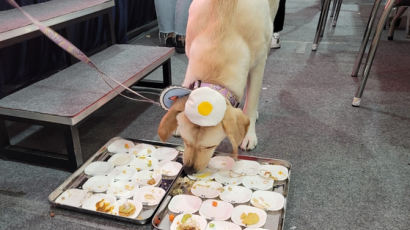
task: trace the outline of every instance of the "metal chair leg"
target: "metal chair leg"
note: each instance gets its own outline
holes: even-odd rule
[[[323,37],[326,26],[327,21],[329,13],[331,0],[329,0],[327,4],[326,5],[324,19],[323,18],[324,23],[322,25],[321,34],[320,32],[320,37]]]
[[[334,0],[332,6],[332,10],[330,16],[331,17],[333,17],[335,12],[337,1],[338,0]]]
[[[399,7],[396,14],[392,20],[391,23],[388,35],[388,40],[393,40],[394,32],[396,25],[397,22],[400,17],[404,14],[407,9],[407,7],[402,7],[404,6],[400,7]]]
[[[390,13],[394,4],[395,0],[389,0],[387,3],[378,23],[369,51],[369,54],[365,64],[363,78],[361,84],[358,89],[353,100],[352,105],[356,107],[360,106],[361,98],[363,94],[364,89],[366,85],[367,81],[371,68],[378,46],[382,32],[383,32],[383,28]]]
[[[336,26],[337,22],[341,7],[343,0],[338,0],[336,9],[335,14],[333,18],[332,25],[334,27]]]
[[[312,47],[312,51],[316,51],[317,49],[320,38],[323,33],[326,23],[327,14],[329,10],[330,4],[330,0],[324,0],[319,18],[319,19],[315,35]]]
[[[376,0],[374,3],[372,10],[370,14],[369,18],[364,35],[362,40],[360,49],[355,61],[351,76],[356,78],[363,58],[364,53],[366,49],[369,38],[373,27],[378,10],[381,3],[381,0]]]

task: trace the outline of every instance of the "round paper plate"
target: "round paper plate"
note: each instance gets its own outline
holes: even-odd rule
[[[159,163],[160,171],[161,169],[161,174],[165,176],[169,176],[172,177],[178,175],[182,167],[182,164],[178,162],[172,161],[162,161]]]
[[[121,166],[129,164],[133,159],[134,157],[133,155],[125,153],[117,153],[119,154],[115,154],[109,158],[108,162],[112,163],[115,166]]]
[[[155,147],[153,145],[142,143],[143,144],[138,144],[129,151],[130,153],[136,156],[151,156],[151,154],[155,151]]]
[[[200,215],[205,217],[206,219],[217,220],[226,220],[230,218],[232,214],[233,209],[233,205],[227,202],[218,200],[210,199],[208,199],[202,203],[201,207],[199,211]]]
[[[254,175],[256,176],[245,176],[242,182],[244,186],[250,189],[259,190],[268,190],[272,188],[273,188],[273,186],[274,180],[269,178],[265,178],[258,175]]]
[[[133,197],[134,202],[135,201],[139,201],[144,205],[152,206],[160,204],[159,203],[162,199],[166,192],[165,190],[159,187],[149,186],[144,186],[144,187],[137,189]]]
[[[132,180],[133,181],[142,186],[158,186],[161,181],[162,177],[160,173],[156,171],[152,171],[144,170],[136,173],[135,174]]]
[[[188,175],[188,179],[189,178],[192,180],[210,180],[214,179],[215,170],[207,168],[203,170],[194,174],[192,174]]]
[[[104,206],[106,206],[108,210],[104,213],[115,214],[117,213],[116,204],[116,198],[113,196],[105,194],[100,194],[102,193],[98,194],[95,194],[91,196],[83,202],[82,208],[90,210],[97,211],[97,208],[98,204],[96,203],[100,203],[100,204],[104,203]]]
[[[237,203],[244,203],[248,202],[251,198],[252,196],[252,192],[251,190],[247,188],[242,186],[228,185],[223,188],[224,191],[219,195],[222,200],[228,202],[236,204]]]
[[[128,198],[132,197],[135,192],[138,188],[138,185],[133,182],[122,180],[118,180],[120,181],[113,181],[108,185],[107,194],[109,194],[119,198]]]
[[[241,175],[257,175],[260,165],[259,163],[255,161],[245,160],[238,160],[240,161],[236,161],[232,169],[232,171]]]
[[[176,216],[173,221],[171,225],[170,230],[190,229],[202,230],[206,230],[207,224],[207,222],[205,218],[201,216],[192,214],[181,214],[177,216]]]
[[[285,201],[285,199],[283,195],[279,193],[270,191],[256,191],[252,194],[251,203],[252,205],[259,208],[266,210],[272,211],[276,211],[280,210],[284,207]]]
[[[82,205],[83,200],[87,198],[88,193],[86,190],[78,189],[69,189],[65,191],[56,199],[56,201],[54,202],[61,204],[70,206],[79,207]]]
[[[242,183],[242,181],[243,177],[239,174],[236,173],[232,171],[219,171],[214,174],[214,177],[216,181],[225,185],[238,185]]]
[[[176,213],[192,213],[190,214],[197,212],[200,208],[202,203],[201,199],[195,196],[182,194],[183,195],[178,195],[174,196],[168,205],[168,208],[171,212]]]
[[[142,203],[137,201],[126,199],[122,199],[116,202],[116,210],[118,211],[118,215],[120,216],[134,219],[134,218],[138,217],[138,216],[141,211],[143,207]]]
[[[282,181],[287,179],[288,177],[288,170],[286,167],[279,165],[262,165],[260,168],[258,174],[264,177],[275,179],[273,180],[277,181]]]
[[[167,147],[160,147],[162,148],[158,148],[150,155],[153,157],[159,160],[160,161],[171,161],[175,159],[179,153],[176,149]]]
[[[239,226],[231,222],[225,221],[212,221],[208,223],[206,230],[240,230],[243,229]]]
[[[115,167],[108,176],[113,178],[115,180],[129,180],[133,178],[133,177],[137,171],[135,168],[127,166],[118,166],[120,167]]]
[[[219,183],[214,181],[197,181],[192,185],[191,189],[191,193],[196,196],[203,198],[214,198],[218,196],[222,191],[222,184]]]
[[[100,161],[96,161],[91,163],[84,169],[84,173],[87,175],[91,176],[106,175],[111,172],[111,171],[114,167],[114,165],[113,164],[109,162]]]
[[[108,189],[108,185],[109,185],[112,178],[111,177],[103,176],[95,176],[90,178],[83,184],[82,188],[89,191],[98,193],[100,192],[104,192]]]
[[[244,205],[240,205],[236,207],[235,207],[232,213],[232,215],[231,220],[236,224],[242,226],[256,228],[262,227],[266,222],[267,214],[264,210],[250,206]]]
[[[134,147],[134,143],[130,141],[122,139],[117,139],[119,140],[116,140],[107,147],[107,150],[112,153],[128,153],[130,149]]]
[[[131,161],[130,166],[133,167],[139,171],[142,170],[153,170],[158,168],[158,163],[159,163],[157,159],[150,157],[141,156],[135,158]]]
[[[228,156],[216,156],[212,158],[211,158],[208,164],[208,167],[212,169],[223,170],[231,170],[233,167],[235,163],[234,159]]]

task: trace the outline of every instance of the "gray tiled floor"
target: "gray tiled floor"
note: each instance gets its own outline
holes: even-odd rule
[[[351,107],[351,101],[359,81],[349,76],[356,55],[371,6],[371,1],[344,1],[338,24],[335,29],[328,28],[317,52],[313,54],[310,50],[319,13],[318,1],[288,0],[285,30],[281,33],[282,39],[282,48],[271,52],[265,74],[264,86],[261,97],[260,116],[257,126],[259,145],[251,154],[289,160],[293,165],[292,179],[288,201],[285,229],[407,229],[410,224],[410,165],[410,65],[410,42],[404,39],[404,31],[398,31],[393,42],[382,39],[360,108]],[[69,176],[67,172],[19,163],[0,160],[0,229],[150,229],[149,225],[142,227],[51,208],[47,202],[47,195]],[[88,156],[111,137],[118,136],[158,140],[156,133],[157,126],[164,112],[160,108],[128,101],[122,98],[116,98],[90,119],[80,129],[84,153]],[[174,81],[177,85],[183,79],[187,61],[183,55],[177,55],[172,59]],[[149,38],[144,36],[132,42],[140,44],[157,45],[156,34],[154,30]],[[55,135],[52,130],[42,130],[26,141],[34,145],[40,137]],[[223,143],[221,149],[229,152],[229,144]],[[151,77],[158,78],[161,72],[154,72]],[[49,210],[55,211],[55,217],[49,217]],[[171,142],[180,142],[177,138]]]

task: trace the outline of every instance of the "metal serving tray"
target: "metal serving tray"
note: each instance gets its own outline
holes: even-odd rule
[[[237,156],[239,159],[256,161],[262,164],[272,164],[285,166],[289,171],[289,176],[286,180],[282,181],[275,181],[272,191],[280,193],[285,197],[285,201],[284,208],[278,211],[267,211],[267,215],[268,214],[266,223],[263,228],[271,230],[284,230],[284,224],[286,211],[287,197],[289,189],[290,178],[291,172],[291,164],[287,161],[276,159],[262,158],[244,155]],[[152,225],[154,229],[161,230],[169,230],[171,224],[169,220],[169,216],[170,212],[168,209],[168,205],[172,198],[173,197],[169,191],[165,198],[155,214],[154,218],[152,220]],[[216,152],[215,155],[228,155],[230,154]],[[186,175],[183,171],[178,177],[185,177]],[[176,184],[169,190],[171,191],[175,188]],[[250,205],[250,202],[244,204]]]
[[[79,212],[92,214],[104,217],[133,223],[142,225],[143,224],[149,223],[151,219],[157,210],[168,193],[173,184],[183,170],[181,170],[177,176],[173,177],[163,177],[161,183],[159,187],[163,188],[166,192],[162,200],[158,205],[154,206],[144,206],[139,216],[135,219],[89,210],[80,207],[76,207],[60,204],[55,202],[58,197],[65,191],[72,188],[81,188],[84,183],[91,176],[84,175],[84,169],[91,163],[95,161],[105,161],[109,159],[113,154],[107,151],[107,147],[114,141],[118,139],[123,139],[119,137],[115,137],[109,141],[101,148],[88,160],[67,179],[56,189],[50,194],[48,198],[50,203],[54,206],[72,210]],[[181,152],[177,145],[144,140],[126,139],[137,143],[145,143],[160,147],[169,147],[176,148]],[[178,157],[177,161],[182,158]]]

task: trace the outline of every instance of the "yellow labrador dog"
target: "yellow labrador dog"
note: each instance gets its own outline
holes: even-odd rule
[[[162,141],[167,140],[177,128],[185,144],[185,149],[183,160],[187,171],[199,171],[206,167],[216,148],[226,136],[232,144],[234,158],[236,157],[238,146],[245,150],[252,150],[257,144],[257,137],[255,131],[255,123],[258,116],[258,109],[259,97],[273,30],[273,20],[278,7],[279,0],[193,0],[189,12],[186,40],[186,51],[189,61],[183,86],[193,88],[199,87],[198,82],[206,83],[205,86],[216,86],[230,93],[225,94],[227,107],[223,120],[218,125],[205,127],[194,124],[187,118],[184,112],[186,102],[188,97],[179,98],[162,119],[158,129],[158,133]],[[246,90],[246,98],[243,111],[231,105],[241,100],[244,95]]]

